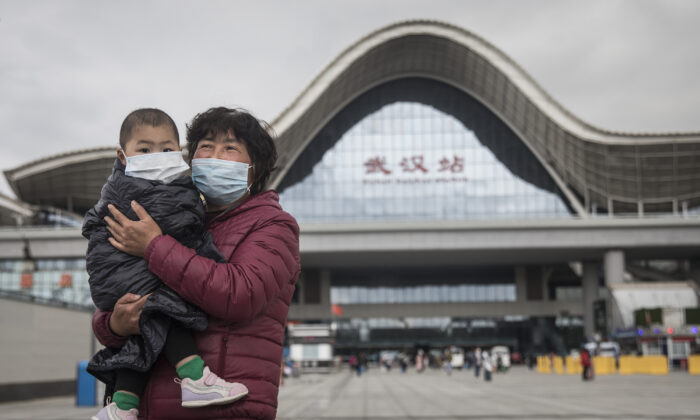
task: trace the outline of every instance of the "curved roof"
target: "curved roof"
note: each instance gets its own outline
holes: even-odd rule
[[[82,214],[94,205],[99,198],[102,186],[111,173],[112,166],[116,157],[116,147],[101,147],[70,152],[33,161],[13,169],[4,172],[7,179],[12,189],[19,198],[29,203],[37,205],[55,207]]]
[[[487,41],[459,27],[432,21],[409,21],[391,25],[367,35],[344,51],[328,65],[271,125],[278,134],[278,168],[269,185],[274,188],[279,186],[296,160],[330,121],[360,96],[384,84],[401,79],[428,79],[443,83],[470,96],[485,106],[511,129],[542,165],[579,215],[585,216],[591,207],[606,208],[615,212],[674,211],[685,205],[692,207],[700,206],[700,133],[625,133],[599,129],[577,118],[551,97],[515,62]],[[97,201],[101,187],[111,170],[115,148],[107,147],[73,152],[40,160],[4,172],[18,198],[34,204],[47,204],[76,211],[84,211]]]
[[[594,204],[599,208],[613,207],[613,211],[671,211],[685,201],[692,207],[700,203],[700,133],[623,133],[599,129],[580,120],[553,99],[515,62],[488,42],[463,29],[439,22],[425,21],[410,21],[388,26],[365,37],[347,49],[325,68],[301,94],[272,124],[279,134],[279,170],[270,184],[274,187],[280,184],[290,167],[319,131],[338,113],[360,95],[392,80],[421,77],[441,81],[474,97],[506,123],[532,151],[581,215]]]

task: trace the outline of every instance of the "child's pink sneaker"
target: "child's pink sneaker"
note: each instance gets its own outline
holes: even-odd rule
[[[220,405],[232,403],[242,398],[248,394],[248,390],[243,384],[227,382],[211,372],[209,368],[205,366],[203,375],[200,379],[195,381],[187,378],[181,380],[175,379],[181,386],[183,407],[201,407],[213,405]]]
[[[131,409],[127,411],[119,409],[114,402],[113,402],[108,405],[102,408],[96,415],[91,418],[91,420],[137,420],[138,416],[138,409]]]

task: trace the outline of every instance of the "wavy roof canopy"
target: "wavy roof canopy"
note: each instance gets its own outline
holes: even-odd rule
[[[612,207],[612,211],[670,211],[679,209],[685,201],[689,207],[700,206],[700,132],[646,134],[613,132],[596,128],[578,119],[553,99],[516,63],[488,42],[463,29],[443,23],[427,21],[410,21],[389,26],[366,36],[337,57],[272,124],[279,134],[279,168],[270,185],[279,186],[293,163],[329,121],[362,94],[390,81],[409,78],[425,78],[440,81],[468,94],[480,102],[512,129],[550,174],[577,213],[584,216],[594,204],[598,209]]]
[[[667,133],[649,134],[616,132],[599,129],[578,119],[548,95],[525,71],[502,52],[481,38],[461,28],[433,21],[410,21],[389,26],[368,35],[344,51],[320,73],[301,94],[271,125],[278,134],[278,169],[269,183],[272,188],[279,187],[298,157],[333,119],[362,95],[390,82],[405,79],[427,79],[447,85],[472,97],[505,123],[543,166],[576,213],[585,217],[591,207],[619,212],[666,212],[700,206],[700,133]],[[35,204],[46,204],[82,212],[98,201],[100,189],[110,172],[115,155],[114,148],[100,148],[66,154],[32,162],[4,173],[19,199]]]
[[[5,171],[5,175],[12,189],[20,199],[35,205],[55,207],[82,214],[92,207],[99,200],[101,188],[110,174],[116,155],[116,147],[103,147],[71,152],[46,158],[28,163],[14,169]]]

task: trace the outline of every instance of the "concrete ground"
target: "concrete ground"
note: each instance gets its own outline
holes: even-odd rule
[[[593,382],[582,382],[579,377],[540,374],[516,366],[508,374],[494,375],[491,383],[475,378],[471,372],[456,371],[449,377],[442,371],[428,371],[421,374],[411,371],[402,375],[396,370],[386,373],[375,369],[358,378],[345,371],[327,375],[305,375],[300,378],[288,378],[280,391],[278,420],[324,419],[343,420],[366,419],[394,420],[403,419],[447,420],[459,419],[700,419],[700,376],[691,376],[685,373],[672,373],[666,376],[597,376]],[[75,408],[73,398],[54,398],[24,402],[0,404],[0,419],[72,420],[87,419],[96,412],[96,408]]]

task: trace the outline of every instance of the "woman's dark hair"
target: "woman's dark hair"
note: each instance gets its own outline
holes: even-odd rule
[[[272,128],[265,122],[257,119],[245,110],[222,107],[215,107],[196,115],[188,125],[186,138],[189,163],[190,163],[196,151],[199,141],[208,136],[216,136],[222,134],[232,133],[236,139],[245,145],[252,162],[254,180],[250,188],[250,194],[254,195],[264,190],[266,184],[271,174],[275,169],[275,165],[277,158],[276,146],[272,137]]]

